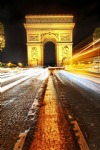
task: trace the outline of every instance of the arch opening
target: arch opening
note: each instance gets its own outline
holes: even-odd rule
[[[55,44],[52,42],[50,41],[44,44],[44,61],[43,65],[46,66],[56,66],[57,65],[56,62],[56,55]]]

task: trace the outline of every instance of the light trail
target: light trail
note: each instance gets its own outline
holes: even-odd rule
[[[20,83],[30,78],[31,77],[37,77],[41,79],[39,80],[42,80],[48,77],[48,71],[45,69],[40,68],[36,68],[36,69],[31,68],[29,69],[24,71],[19,74],[12,76],[11,74],[11,77],[1,79],[3,80],[1,81],[0,82],[3,83],[7,81],[9,81],[9,82],[10,83],[2,87],[0,87],[0,93],[2,93],[7,90]],[[10,80],[14,79],[16,80],[12,82],[11,83]],[[22,77],[22,78],[17,80],[18,77]],[[40,77],[40,74],[44,75]]]
[[[44,69],[43,69],[41,73],[41,76],[38,77],[39,80],[46,80],[44,79],[48,78],[49,74],[48,72],[48,68]]]
[[[72,84],[75,83],[82,87],[87,88],[100,93],[100,79],[98,79],[98,84],[91,81],[87,79],[83,76],[81,75],[77,75],[64,71],[60,70],[62,71],[59,71],[61,75],[65,77],[66,79],[70,80]]]
[[[33,76],[32,72],[31,74],[26,76],[27,77],[21,78],[21,79],[14,82],[10,83],[7,85],[3,87],[0,87],[0,93],[2,93],[7,90],[20,83],[24,81]]]
[[[91,48],[91,49],[83,53],[81,53],[77,54],[77,55],[71,59],[74,59],[81,56],[88,54],[91,52],[97,51],[97,53],[99,48],[100,50],[100,46],[96,46],[95,48]]]
[[[99,42],[100,42],[100,38],[94,42],[89,43],[86,48],[82,48],[82,50],[81,49],[79,50],[80,52],[76,53],[76,54],[74,54],[74,56],[72,58],[73,59],[78,57],[82,55],[84,55],[94,51],[100,48],[100,46],[97,46],[96,48],[91,48],[92,50],[86,51],[87,49]],[[84,52],[85,50],[86,52]],[[80,51],[81,50],[81,51]],[[84,52],[84,53],[83,52]]]
[[[74,54],[73,55],[69,60],[67,60],[65,64],[67,65],[65,66],[69,66],[65,68],[67,68],[70,69],[68,68],[73,69],[71,68],[75,69],[77,68],[77,69],[79,68],[80,70],[80,68],[84,70],[85,68],[87,71],[87,68],[89,72],[90,71],[97,73],[100,73],[100,38],[92,42],[78,50],[78,52]]]
[[[4,77],[6,76],[4,74],[2,78],[1,76],[1,83],[12,80],[12,79],[16,79],[18,77],[24,76],[23,77],[31,73],[32,71],[32,74],[34,70],[32,69],[28,69],[30,70],[26,70],[19,73],[15,74],[12,72],[10,72],[8,77]]]

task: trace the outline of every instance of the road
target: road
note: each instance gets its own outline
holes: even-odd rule
[[[11,88],[16,85],[24,81],[33,76],[35,77],[42,73],[44,74],[43,72],[47,71],[42,68],[33,68],[35,69],[31,68],[23,68],[19,69],[15,68],[16,69],[12,69],[8,70],[6,69],[7,72],[3,73],[2,71],[0,74],[1,78],[0,83],[1,81],[0,93],[2,93],[9,89],[10,88]]]
[[[56,90],[59,97],[59,100],[62,106],[64,112],[67,118],[68,115],[73,117],[73,119],[77,121],[89,146],[90,150],[100,150],[100,81],[99,77],[98,79],[96,77],[96,80],[92,77],[81,75],[74,74],[66,71],[62,71],[62,70],[60,71],[55,71],[54,76],[54,81]],[[98,84],[97,82],[98,81]]]
[[[99,78],[95,78],[84,75],[78,75],[74,73],[74,74],[70,72],[59,70],[61,71],[55,71],[53,77],[56,93],[57,91],[58,100],[61,105],[64,114],[66,119],[69,119],[70,118],[77,121],[85,138],[90,150],[100,150],[100,80]],[[14,73],[10,74],[9,73],[5,74],[2,75],[2,88],[4,89],[1,94],[0,100],[1,104],[1,150],[12,150],[18,138],[19,134],[24,132],[25,130],[29,129],[30,125],[30,124],[34,121],[29,119],[28,115],[28,111],[29,111],[31,106],[42,83],[45,78],[47,73],[47,69],[37,69],[37,72],[35,69],[34,71],[30,73],[25,75],[25,72],[22,71],[14,75]],[[5,87],[12,84],[19,80],[24,78],[26,79],[19,83],[21,84],[16,83],[16,86],[14,85],[5,90],[4,86]],[[12,79],[12,75],[15,78]],[[75,131],[72,132],[75,133]],[[20,77],[17,76],[19,75]]]
[[[24,81],[19,84],[17,84],[11,88],[1,93],[0,101],[1,103],[1,140],[0,142],[1,146],[1,150],[13,150],[14,146],[18,139],[20,133],[24,132],[24,131],[29,129],[31,122],[32,124],[32,120],[30,120],[28,116],[28,112],[35,98],[42,83],[46,76],[47,70],[43,69],[37,69],[37,74],[35,70],[35,72],[31,74],[31,77]],[[10,85],[12,81],[13,80],[9,80],[9,84],[6,85]],[[2,80],[2,81],[3,82],[5,80]],[[2,78],[4,79],[6,78]]]

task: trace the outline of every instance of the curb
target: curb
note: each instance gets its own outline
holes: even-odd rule
[[[48,81],[48,76],[43,82],[39,89],[35,99],[31,106],[31,109],[30,107],[27,117],[33,122],[30,124],[30,128],[27,130],[25,130],[25,132],[19,134],[19,138],[17,142],[16,142],[13,150],[27,150],[27,147],[29,147],[32,139],[34,135],[34,132],[36,128],[36,125],[37,121],[40,108],[43,104],[42,102],[44,94],[45,93]]]

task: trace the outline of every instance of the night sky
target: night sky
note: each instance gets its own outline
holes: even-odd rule
[[[99,11],[100,7],[99,0],[91,1],[90,2],[83,0],[85,1],[77,0],[53,0],[49,1],[39,0],[9,0],[6,2],[5,0],[1,0],[0,3],[0,20],[4,25],[5,36],[6,44],[4,49],[0,54],[0,61],[7,62],[19,62],[26,63],[27,61],[27,55],[26,38],[26,34],[25,29],[23,24],[25,23],[25,15],[32,14],[70,14],[74,15],[74,19],[75,25],[73,32],[73,46],[77,45],[80,42],[84,39],[91,34],[92,34],[95,29],[95,28],[100,27],[100,15]]]

